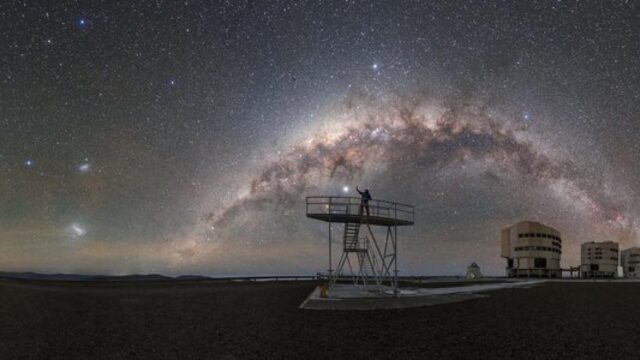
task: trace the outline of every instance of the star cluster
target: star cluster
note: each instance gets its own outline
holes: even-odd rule
[[[566,1],[463,1],[441,2],[387,1],[157,2],[11,2],[0,4],[0,269],[120,274],[156,272],[174,274],[314,273],[325,268],[326,227],[303,217],[303,197],[316,194],[355,195],[355,186],[370,188],[374,197],[416,204],[416,227],[401,234],[401,269],[408,274],[458,274],[471,262],[478,262],[486,273],[502,274],[503,263],[499,256],[499,230],[521,219],[537,220],[558,228],[564,236],[563,266],[577,265],[579,243],[592,240],[615,240],[624,248],[638,243],[640,133],[637,128],[640,107],[640,39],[637,26],[640,10],[634,2]]]

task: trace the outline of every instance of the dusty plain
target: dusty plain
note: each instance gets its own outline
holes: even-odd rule
[[[0,359],[324,359],[569,359],[638,358],[640,351],[640,283],[610,282],[553,282],[525,289],[509,289],[487,292],[489,296],[468,301],[411,309],[372,311],[324,311],[302,310],[297,307],[318,284],[312,281],[247,283],[219,283],[207,281],[169,281],[124,283],[0,280]]]

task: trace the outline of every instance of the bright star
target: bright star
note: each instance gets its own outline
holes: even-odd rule
[[[76,20],[76,26],[80,29],[86,29],[89,25],[89,21],[85,18],[80,18]]]
[[[72,238],[77,239],[82,237],[87,234],[86,228],[85,228],[80,224],[76,222],[74,222],[67,228],[67,232],[71,235]]]
[[[348,186],[343,186],[342,190],[344,193],[348,193],[350,189]]]
[[[90,171],[91,167],[92,166],[88,163],[82,163],[82,164],[78,166],[78,170],[82,173],[86,173]]]
[[[378,64],[376,63],[375,62],[372,66],[373,69],[376,70],[378,69]]]
[[[30,159],[28,159],[24,161],[24,163],[25,167],[30,168],[34,166],[35,164],[34,160]]]

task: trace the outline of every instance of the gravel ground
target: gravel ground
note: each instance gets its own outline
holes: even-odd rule
[[[0,359],[46,358],[51,359],[246,359],[441,359],[587,359],[638,358],[640,351],[640,309],[640,283],[551,283],[527,289],[509,289],[491,292],[487,298],[421,308],[363,312],[335,312],[299,310],[298,306],[316,285],[311,282],[247,283],[220,284],[204,282],[125,284],[87,284],[0,280]]]

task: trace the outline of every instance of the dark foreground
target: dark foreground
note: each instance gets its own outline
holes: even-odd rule
[[[143,358],[152,359],[242,359],[249,358],[304,359],[308,358],[347,359],[493,359],[497,358],[546,359],[637,358],[640,353],[640,283],[551,283],[528,289],[510,289],[490,292],[489,297],[463,302],[413,309],[366,312],[324,312],[299,310],[298,306],[316,285],[310,282],[255,283],[221,284],[198,282],[146,284],[106,284],[48,283],[0,280],[0,359],[38,358],[129,359]]]

